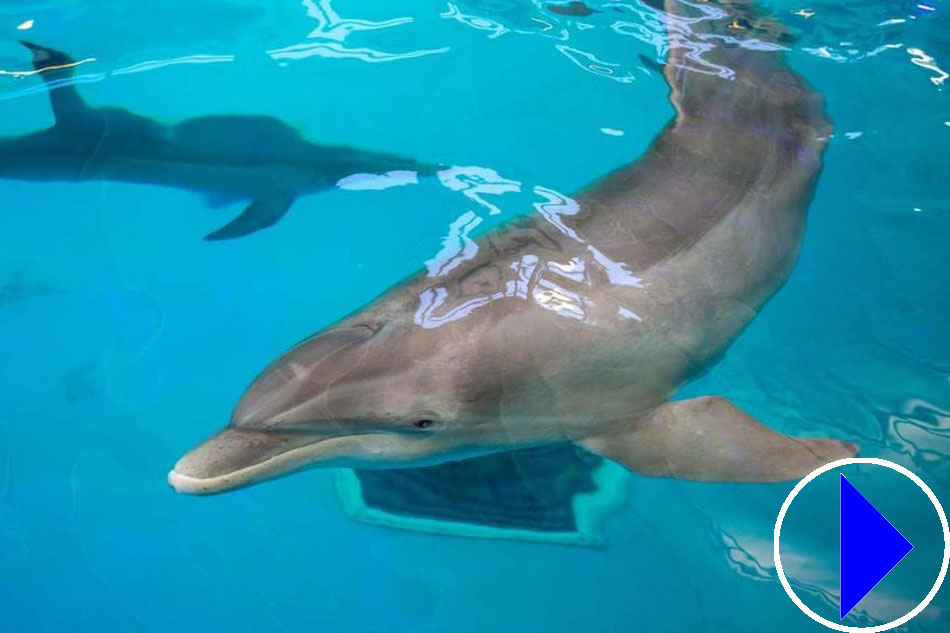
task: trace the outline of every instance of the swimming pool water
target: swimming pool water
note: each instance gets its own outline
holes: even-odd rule
[[[102,2],[6,0],[0,17],[0,137],[24,133],[53,123],[41,79],[14,72],[29,69],[29,54],[16,43],[22,37],[90,60],[77,73],[83,95],[94,105],[115,105],[166,123],[211,113],[268,114],[282,119],[316,142],[345,144],[466,168],[456,182],[423,177],[416,185],[364,191],[337,189],[301,197],[278,225],[246,238],[212,244],[200,238],[240,213],[242,203],[215,205],[187,190],[124,183],[0,182],[0,625],[6,631],[598,631],[818,631],[787,598],[774,575],[770,544],[775,514],[793,484],[731,486],[633,477],[623,505],[608,520],[603,549],[441,536],[355,524],[339,510],[331,470],[314,470],[221,496],[194,498],[173,494],[164,475],[184,451],[223,425],[248,381],[284,348],[347,314],[450,249],[461,228],[481,221],[478,232],[532,208],[534,185],[570,192],[639,155],[673,114],[663,77],[640,58],[662,62],[662,34],[643,4],[589,2],[597,12],[585,17],[555,15],[543,1],[479,0],[403,4],[351,0]],[[950,499],[950,205],[948,201],[950,9],[945,2],[771,1],[766,4],[796,35],[787,59],[825,98],[835,129],[809,215],[802,256],[789,281],[711,371],[684,388],[680,396],[724,395],[769,424],[796,434],[840,436],[862,444],[862,455],[894,460],[919,474],[943,500]],[[935,577],[933,560],[922,552],[851,624],[880,622],[913,606]],[[950,626],[947,589],[906,630],[941,631]],[[801,591],[820,603],[837,581],[827,570],[799,567]],[[917,512],[900,483],[883,483],[890,515]],[[940,550],[940,535],[921,527],[918,551]],[[818,537],[795,543],[802,557],[828,546]]]

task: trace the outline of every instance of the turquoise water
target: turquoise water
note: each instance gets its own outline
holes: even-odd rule
[[[207,499],[176,495],[164,476],[182,453],[223,425],[249,380],[284,348],[351,312],[437,256],[457,228],[480,218],[483,229],[532,208],[535,185],[569,192],[641,154],[672,114],[663,78],[640,59],[662,60],[662,35],[642,4],[589,3],[600,12],[581,18],[553,14],[540,2],[497,0],[397,4],[381,2],[154,2],[6,1],[0,9],[0,69],[28,71],[30,55],[16,43],[22,36],[90,61],[76,70],[82,93],[93,105],[116,105],[165,123],[207,114],[272,114],[317,142],[346,144],[466,168],[468,189],[423,177],[417,185],[369,191],[332,190],[301,197],[278,225],[244,239],[211,243],[200,238],[240,213],[242,203],[212,205],[192,191],[136,184],[0,181],[0,626],[7,631],[701,631],[819,631],[788,599],[775,576],[771,549],[774,518],[792,485],[724,485],[632,478],[623,504],[606,521],[604,548],[447,537],[353,523],[339,508],[332,470],[314,470]],[[711,371],[684,388],[682,396],[722,394],[774,427],[805,435],[834,435],[861,443],[862,454],[901,463],[922,477],[945,503],[950,497],[950,265],[950,207],[945,187],[950,159],[949,7],[943,2],[772,1],[767,4],[797,35],[788,62],[824,94],[835,131],[812,205],[801,260],[787,284]],[[902,516],[916,551],[848,624],[885,622],[915,605],[934,581],[941,542],[931,510],[906,483],[868,475],[864,484],[888,517]],[[801,562],[829,554],[826,532],[808,535],[809,516],[791,512],[787,537],[800,563],[785,563],[808,604],[833,603],[836,577],[824,567]],[[25,133],[53,123],[40,78],[1,74],[0,136]],[[950,625],[946,587],[907,630],[944,632]],[[819,509],[836,491],[811,492]]]

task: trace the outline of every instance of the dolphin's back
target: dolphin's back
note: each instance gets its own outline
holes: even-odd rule
[[[189,119],[173,127],[176,146],[182,151],[189,151],[197,154],[213,152],[216,157],[225,156],[234,161],[302,161],[308,159],[307,150],[309,144],[290,126],[274,117],[266,116],[231,115],[214,115]]]
[[[603,349],[609,350],[617,379],[639,403],[668,397],[673,386],[708,367],[786,279],[798,255],[806,214],[830,129],[821,97],[784,63],[782,49],[761,17],[746,9],[745,41],[738,41],[730,27],[744,3],[733,0],[727,12],[710,3],[694,5],[668,0],[663,17],[669,25],[670,53],[664,69],[676,115],[639,159],[613,171],[570,199],[550,195],[551,202],[537,204],[538,213],[480,237],[470,257],[448,262],[444,271],[419,275],[412,291],[417,295],[414,322],[425,328],[464,327],[465,316],[483,310],[513,337],[528,328],[537,349],[569,348],[577,367],[604,365]],[[527,352],[518,361],[525,371],[548,371]],[[707,11],[701,20],[685,12]],[[602,375],[592,371],[591,380],[604,380]]]
[[[779,31],[742,0],[723,0],[695,5],[667,0],[662,18],[667,21],[670,51],[664,68],[675,116],[642,156],[608,174],[569,199],[548,190],[549,201],[535,206],[541,212],[512,222],[478,239],[474,250],[446,263],[442,270],[421,274],[415,281],[421,304],[414,321],[428,328],[458,321],[471,310],[492,309],[505,319],[506,304],[528,299],[538,320],[567,316],[569,321],[621,331],[661,329],[673,348],[702,348],[687,364],[700,367],[722,349],[787,278],[798,252],[806,214],[830,130],[821,97],[784,62]],[[739,15],[747,26],[733,31]]]

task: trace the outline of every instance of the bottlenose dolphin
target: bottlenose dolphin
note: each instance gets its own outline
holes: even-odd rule
[[[769,33],[778,29],[745,1],[694,4],[665,0],[669,53],[664,69],[676,115],[639,160],[615,171],[571,198],[537,186],[537,212],[478,238],[476,248],[436,274],[418,273],[362,309],[286,352],[260,374],[240,399],[228,426],[179,460],[167,479],[176,490],[188,493],[217,493],[311,466],[382,468],[418,466],[518,447],[571,441],[642,474],[708,481],[773,482],[801,477],[824,463],[855,454],[857,446],[834,439],[802,439],[775,432],[720,396],[669,401],[680,385],[710,367],[788,276],[798,255],[806,215],[831,127],[820,96],[785,64]]]
[[[112,180],[177,187],[204,193],[214,205],[248,199],[251,204],[234,220],[205,237],[210,240],[236,238],[273,225],[284,215],[299,195],[329,189],[348,176],[389,172],[413,172],[424,175],[434,174],[437,167],[389,154],[341,146],[325,146],[308,142],[286,123],[269,116],[220,115],[195,118],[168,126],[120,108],[88,106],[70,80],[78,63],[62,52],[24,41],[20,42],[33,52],[33,67],[45,80],[56,123],[48,129],[16,137],[0,139],[0,178],[42,181]],[[412,173],[401,173],[397,178],[413,179]]]

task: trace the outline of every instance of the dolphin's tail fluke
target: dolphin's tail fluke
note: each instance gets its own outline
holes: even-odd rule
[[[45,81],[49,91],[50,100],[57,126],[62,129],[81,131],[88,126],[91,111],[76,89],[68,80],[74,75],[74,68],[79,64],[72,57],[60,51],[35,44],[21,39],[21,44],[33,53],[33,67]]]
[[[825,464],[856,455],[857,446],[841,440],[829,439],[797,438],[781,434],[765,426],[723,398],[703,397],[664,404],[651,415],[623,428],[580,441],[584,448],[618,462],[634,472],[645,475],[704,481],[733,482],[775,482],[799,479]]]
[[[784,112],[801,123],[797,128],[828,132],[829,125],[820,94],[810,88],[802,78],[787,66],[783,56],[792,37],[786,27],[768,15],[753,0],[712,0],[700,2],[685,0],[663,0],[661,13],[667,28],[668,52],[664,73],[671,90],[671,102],[676,110],[678,125],[700,124],[707,130],[710,124],[728,134],[758,125],[762,113]]]
[[[783,26],[746,0],[647,0],[667,30],[667,54],[662,70],[668,84],[675,117],[643,155],[611,172],[579,195],[581,206],[599,210],[583,220],[585,231],[614,230],[619,226],[638,236],[638,247],[626,250],[627,264],[644,270],[668,254],[690,247],[758,191],[773,191],[774,203],[762,206],[758,215],[791,243],[803,229],[807,203],[821,169],[821,159],[832,129],[821,97],[784,59],[788,34]],[[769,268],[759,268],[753,303],[760,303],[793,264],[798,251],[797,242]],[[651,196],[649,206],[630,203],[657,189],[664,194]]]

